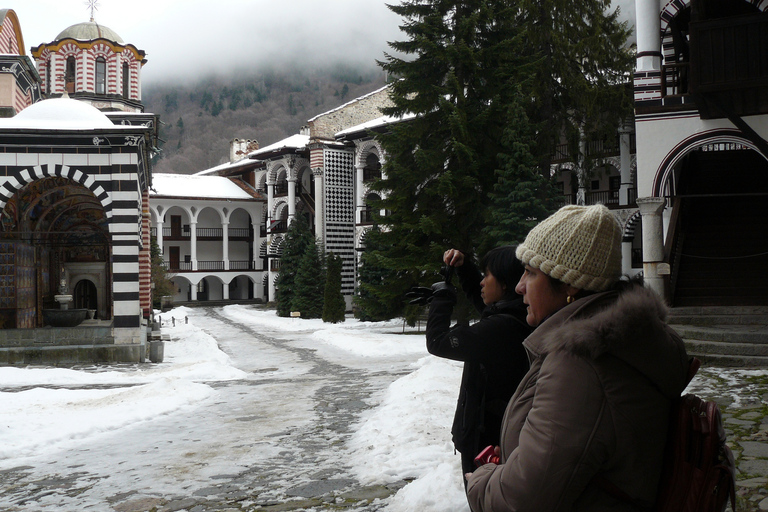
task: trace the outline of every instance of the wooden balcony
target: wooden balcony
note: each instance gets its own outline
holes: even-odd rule
[[[740,116],[756,115],[768,113],[768,52],[768,13],[757,13],[747,15],[701,21],[691,21],[690,29],[690,94],[705,98],[704,106],[697,103],[702,119],[726,117],[725,110]]]
[[[261,271],[263,269],[259,262],[253,261],[236,261],[230,260],[228,272],[241,271]],[[209,261],[199,260],[197,263],[197,268],[196,272],[224,271],[224,261],[216,261],[218,260]],[[192,262],[172,262],[166,259],[163,263],[167,270],[172,273],[185,272],[192,272]]]
[[[631,208],[636,207],[637,189],[634,188],[629,190],[629,204],[625,205],[620,205],[619,194],[619,190],[590,191],[585,194],[585,205],[592,205],[600,203],[610,209]],[[576,194],[564,194],[559,206],[572,205],[576,204]]]

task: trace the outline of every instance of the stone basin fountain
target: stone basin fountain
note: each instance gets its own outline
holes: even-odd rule
[[[52,327],[73,327],[78,325],[87,317],[88,309],[69,309],[69,304],[73,299],[72,295],[68,293],[68,288],[63,267],[62,269],[59,290],[59,294],[54,295],[54,300],[59,303],[59,309],[43,309],[43,323]]]

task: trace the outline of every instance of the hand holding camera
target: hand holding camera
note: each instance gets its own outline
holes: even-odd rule
[[[477,467],[487,464],[498,464],[500,461],[500,447],[488,446],[484,449],[475,457],[474,462]]]

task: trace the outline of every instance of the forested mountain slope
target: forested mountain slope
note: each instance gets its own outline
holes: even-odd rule
[[[159,114],[161,122],[161,153],[155,162],[154,172],[190,174],[216,166],[228,160],[230,142],[233,138],[256,139],[263,148],[298,132],[308,119],[385,85],[385,74],[373,65],[367,69],[355,69],[339,65],[334,67],[316,71],[281,69],[271,69],[227,76],[210,76],[193,83],[181,84],[173,83],[144,85],[142,99],[147,111]]]

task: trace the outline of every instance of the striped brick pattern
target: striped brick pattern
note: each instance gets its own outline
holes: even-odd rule
[[[142,193],[141,241],[141,247],[139,253],[140,293],[140,302],[141,308],[144,318],[150,318],[152,309],[151,284],[151,265],[150,242],[150,223],[151,217],[149,203],[149,195],[148,190],[144,189]]]
[[[51,45],[44,48],[35,59],[40,76],[43,83],[43,90],[48,90],[48,67],[51,68],[50,79],[52,83],[50,89],[51,94],[62,94],[66,87],[64,78],[67,58],[73,56],[76,61],[76,73],[75,92],[83,92],[96,93],[96,58],[104,58],[106,65],[106,84],[105,93],[122,96],[123,90],[123,64],[128,63],[129,81],[128,99],[140,101],[140,70],[142,65],[141,60],[133,50],[101,42],[94,44],[86,42],[73,43],[69,42],[59,45]]]
[[[16,35],[17,28],[14,20],[7,16],[2,21],[2,25],[0,28],[0,54],[19,55],[21,54],[18,41]]]
[[[112,313],[115,328],[140,328],[144,305],[151,308],[149,276],[149,215],[142,217],[141,213],[144,208],[148,209],[148,196],[146,191],[140,192],[136,154],[117,153],[110,155],[86,155],[93,165],[42,164],[31,166],[0,166],[0,210],[19,189],[36,180],[56,176],[70,179],[91,191],[101,204],[109,221],[112,250]],[[26,159],[29,155],[2,153],[0,157],[0,162]],[[58,161],[68,161],[83,157],[75,154],[44,155]],[[143,270],[139,262],[143,262]]]

